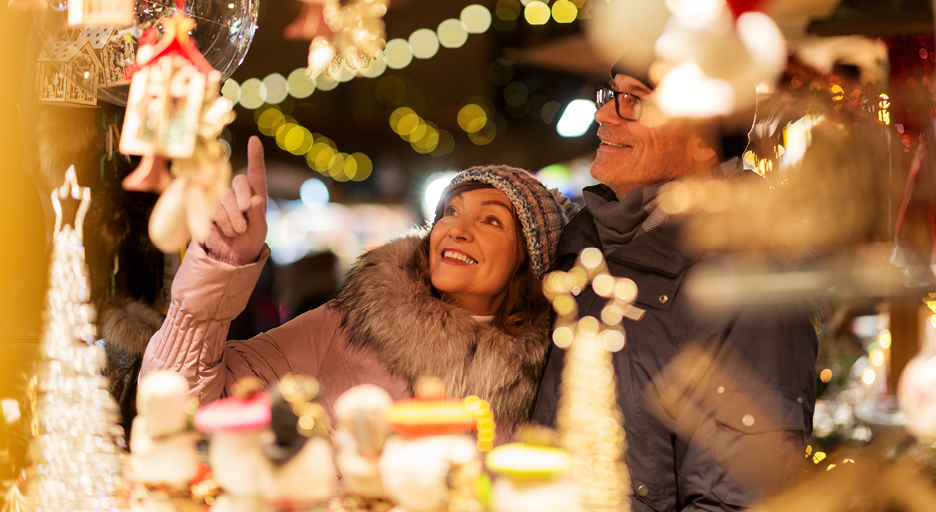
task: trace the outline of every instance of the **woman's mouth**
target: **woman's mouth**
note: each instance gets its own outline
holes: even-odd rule
[[[458,261],[469,265],[473,265],[478,263],[477,261],[458,251],[447,250],[442,253],[442,258]]]

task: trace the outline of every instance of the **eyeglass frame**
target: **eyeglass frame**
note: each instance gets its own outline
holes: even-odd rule
[[[642,115],[643,107],[643,103],[648,101],[632,93],[621,91],[617,91],[607,85],[601,84],[597,86],[595,104],[599,110],[611,100],[606,99],[602,102],[602,96],[605,91],[611,92],[615,105],[615,111],[619,118],[629,121],[638,121]],[[634,114],[633,118],[622,115],[619,100],[620,94],[626,97],[630,97],[636,100],[633,110]]]

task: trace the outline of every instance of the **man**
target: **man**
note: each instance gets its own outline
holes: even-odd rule
[[[758,311],[746,308],[720,314],[700,314],[682,289],[685,274],[706,256],[680,246],[680,223],[658,208],[658,186],[672,180],[761,179],[742,170],[741,157],[754,116],[749,115],[739,131],[723,120],[687,124],[665,119],[653,102],[653,84],[640,72],[614,68],[611,85],[598,91],[599,150],[590,172],[601,184],[584,189],[586,207],[565,227],[558,246],[557,267],[568,271],[583,248],[600,247],[613,275],[633,279],[639,290],[635,306],[647,311],[640,321],[623,320],[627,343],[613,357],[617,386],[617,402],[624,414],[633,511],[647,512],[739,510],[785,487],[801,472],[815,404],[815,362],[818,340],[805,311]],[[565,350],[553,347],[548,361],[533,420],[555,426]],[[577,297],[580,316],[598,316],[606,301],[588,288]]]

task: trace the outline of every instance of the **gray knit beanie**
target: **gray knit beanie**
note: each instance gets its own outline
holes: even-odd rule
[[[475,181],[491,185],[504,193],[512,203],[522,226],[532,267],[537,276],[541,279],[554,265],[557,244],[562,230],[570,218],[577,212],[578,207],[556,189],[549,190],[540,182],[524,170],[508,166],[476,166],[462,172],[455,176],[442,194],[443,199],[454,185]],[[441,218],[443,203],[441,200],[436,209],[435,221]]]

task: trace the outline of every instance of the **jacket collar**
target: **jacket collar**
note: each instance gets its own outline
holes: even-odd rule
[[[681,224],[672,218],[670,221],[636,238],[624,246],[604,255],[610,263],[618,263],[671,277],[677,276],[690,264],[700,258],[701,254],[694,254],[679,245]],[[557,249],[557,261],[570,257],[575,258],[584,247],[602,247],[592,214],[585,207],[568,224],[562,234]],[[607,185],[600,184],[585,189],[610,199],[615,197],[614,192]]]

